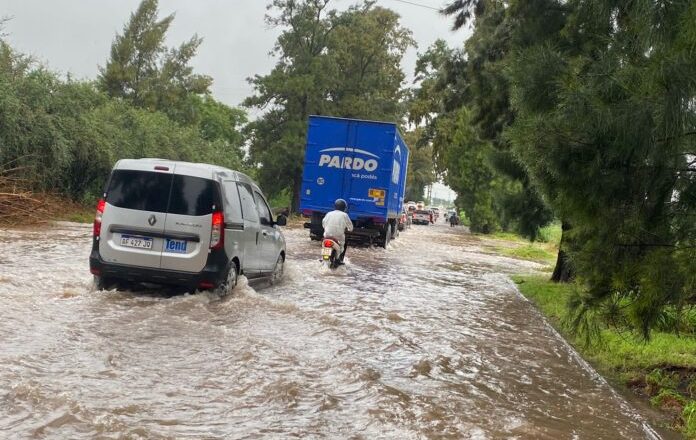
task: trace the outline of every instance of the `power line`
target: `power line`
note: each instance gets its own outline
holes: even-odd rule
[[[433,10],[440,12],[441,10],[442,9],[423,4],[410,1],[406,0],[391,0],[398,2],[428,9]]]

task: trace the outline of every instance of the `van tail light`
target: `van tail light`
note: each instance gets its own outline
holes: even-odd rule
[[[210,249],[218,249],[223,247],[224,243],[224,216],[222,211],[217,211],[212,213],[212,223],[210,245]]]
[[[100,236],[102,221],[102,217],[104,212],[105,206],[105,199],[100,199],[97,204],[95,216],[93,224],[93,237],[97,238]]]

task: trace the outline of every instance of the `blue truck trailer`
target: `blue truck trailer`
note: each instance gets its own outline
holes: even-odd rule
[[[325,214],[333,210],[335,199],[342,198],[348,203],[348,213],[354,225],[354,231],[347,235],[347,240],[364,242],[386,246],[398,233],[397,223],[403,207],[409,156],[409,150],[394,123],[350,119],[320,116],[309,117],[302,186],[300,197],[300,211],[309,220],[303,225],[310,230],[310,238],[319,240],[323,235],[322,220]]]

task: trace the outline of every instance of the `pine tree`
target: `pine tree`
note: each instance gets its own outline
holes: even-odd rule
[[[515,107],[519,115],[509,134],[515,149],[550,202],[572,226],[568,251],[588,293],[575,299],[577,323],[581,323],[588,312],[597,311],[611,315],[614,320],[628,322],[647,337],[666,308],[682,309],[695,303],[696,215],[694,152],[696,148],[696,56],[695,8],[693,2],[618,2],[599,0],[579,0],[551,6],[568,11],[566,24],[555,41],[548,41],[520,49],[511,65]]]
[[[168,49],[165,44],[166,34],[174,18],[173,14],[158,20],[158,0],[143,0],[124,27],[122,34],[116,36],[111,48],[110,57],[105,67],[100,68],[98,87],[110,96],[127,100],[137,107],[165,112],[173,119],[186,124],[196,124],[195,106],[192,101],[194,96],[208,93],[212,81],[210,77],[193,73],[190,63],[202,41],[199,37],[195,35],[176,49]]]

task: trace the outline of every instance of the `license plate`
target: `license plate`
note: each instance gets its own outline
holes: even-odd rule
[[[187,249],[187,241],[183,240],[166,239],[165,248],[166,252],[181,253],[186,253]]]
[[[153,245],[153,239],[148,237],[127,235],[121,235],[121,246],[138,248],[145,249],[151,249]]]
[[[322,256],[326,257],[330,257],[330,256],[332,253],[332,248],[331,248],[326,247],[322,248]]]

